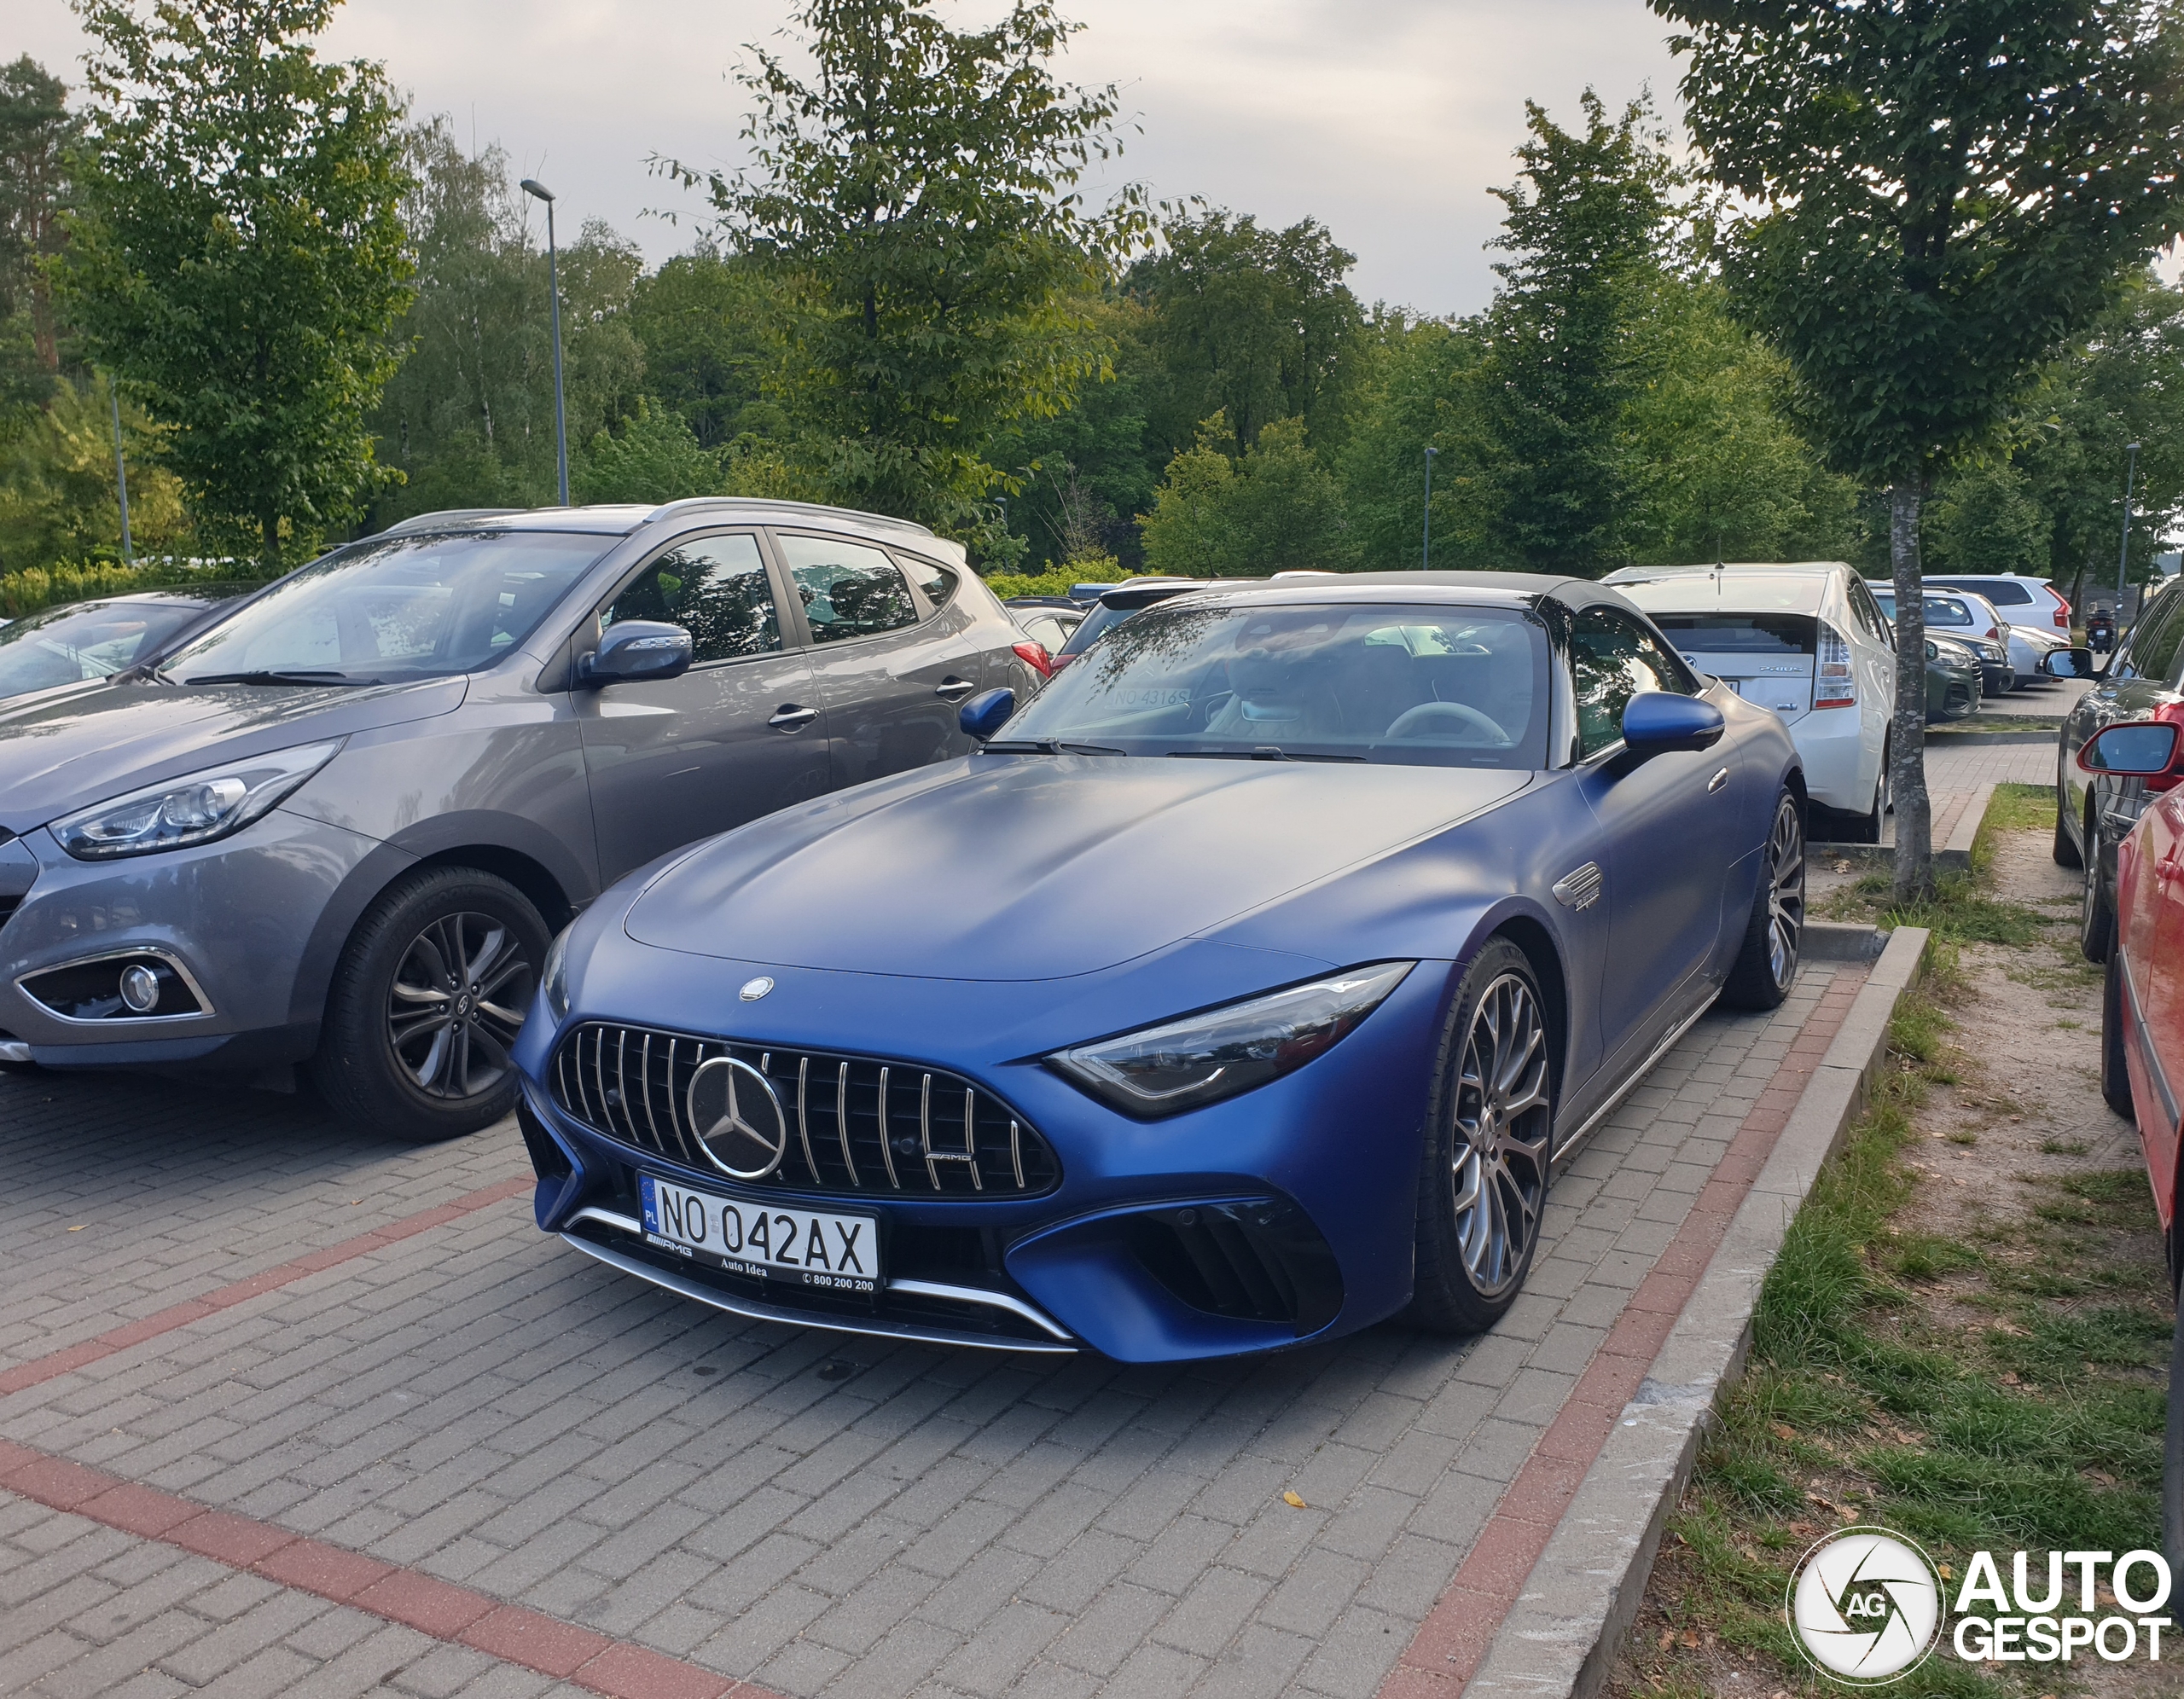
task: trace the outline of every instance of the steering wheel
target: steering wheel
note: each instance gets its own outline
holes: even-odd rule
[[[1428,729],[1451,721],[1467,730],[1479,734],[1504,747],[1512,742],[1507,734],[1497,722],[1482,712],[1465,704],[1438,700],[1420,704],[1402,713],[1387,728],[1384,735],[1391,739],[1432,734]]]

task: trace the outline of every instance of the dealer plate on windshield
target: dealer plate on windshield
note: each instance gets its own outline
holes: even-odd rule
[[[698,1192],[648,1175],[638,1176],[646,1238],[652,1244],[733,1272],[835,1291],[874,1294],[880,1277],[877,1218],[741,1202]]]

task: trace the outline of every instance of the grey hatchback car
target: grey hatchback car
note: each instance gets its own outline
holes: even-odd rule
[[[330,554],[277,582],[151,665],[0,709],[0,1063],[212,1071],[285,1084],[298,1064],[345,1119],[388,1134],[421,1140],[471,1131],[508,1111],[517,1087],[508,1057],[558,931],[609,882],[672,850],[800,800],[967,751],[956,705],[983,688],[1036,689],[1011,620],[952,544],[910,523],[800,504],[721,499],[630,507],[423,516]]]

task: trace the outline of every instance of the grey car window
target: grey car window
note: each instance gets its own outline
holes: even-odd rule
[[[824,643],[908,627],[917,623],[920,612],[902,571],[887,554],[878,548],[830,538],[784,534],[778,540],[816,642]]]
[[[898,557],[897,563],[925,596],[928,603],[936,609],[944,606],[956,587],[956,575],[948,569],[913,557]]]
[[[388,678],[453,675],[489,665],[521,642],[613,540],[595,535],[482,530],[466,533],[369,538],[299,570],[166,660],[163,671],[184,681],[200,676],[288,670]]]
[[[1653,690],[1693,695],[1697,690],[1680,660],[1638,625],[1617,610],[1595,606],[1579,612],[1571,626],[1571,658],[1577,700],[1581,759],[1622,741],[1621,717],[1632,697]]]
[[[777,652],[781,647],[778,615],[757,539],[748,533],[694,539],[649,564],[618,595],[601,617],[602,627],[630,619],[660,621],[681,626],[692,635],[694,663],[702,664]]]

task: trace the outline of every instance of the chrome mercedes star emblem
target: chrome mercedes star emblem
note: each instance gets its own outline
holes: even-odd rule
[[[694,1072],[686,1093],[686,1107],[706,1155],[722,1172],[737,1180],[757,1180],[770,1175],[780,1164],[787,1150],[788,1128],[785,1113],[770,1081],[752,1064],[730,1056],[716,1056],[704,1062]]]
[[[741,1000],[747,1002],[758,1000],[770,994],[775,988],[775,982],[771,977],[759,976],[748,980],[740,988],[739,995]]]

